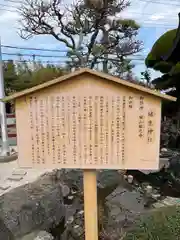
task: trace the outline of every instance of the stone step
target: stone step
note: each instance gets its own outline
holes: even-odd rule
[[[15,175],[11,175],[13,176],[8,177],[8,180],[13,181],[17,181],[18,182],[22,180],[23,178],[23,176]]]
[[[163,200],[164,205],[165,204],[170,205],[179,205],[180,203],[180,199],[179,198],[167,197]]]
[[[12,174],[14,176],[22,176],[22,177],[26,175],[27,173],[28,172],[22,169],[17,169],[13,171]]]
[[[155,203],[153,205],[154,208],[158,208],[165,207],[165,205],[163,203],[159,202]]]
[[[8,183],[4,182],[5,183],[1,183],[0,186],[0,190],[3,190],[4,191],[10,188],[12,186]]]

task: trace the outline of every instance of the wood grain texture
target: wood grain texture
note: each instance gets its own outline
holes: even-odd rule
[[[67,168],[90,169],[157,169],[159,165],[159,150],[161,107],[161,99],[137,90],[128,88],[125,86],[113,83],[99,77],[90,75],[78,77],[68,80],[23,97],[16,99],[17,134],[19,146],[19,160],[20,166],[28,166],[35,168]]]

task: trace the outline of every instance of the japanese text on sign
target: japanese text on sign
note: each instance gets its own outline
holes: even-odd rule
[[[126,132],[128,117],[128,112],[134,111],[138,118],[137,121],[138,138],[143,139],[147,136],[147,143],[149,144],[154,142],[155,136],[155,132],[154,128],[155,124],[155,112],[149,109],[147,115],[145,109],[145,99],[142,95],[138,98],[132,95],[128,96],[124,95],[125,96],[82,96],[53,96],[43,99],[38,100],[38,97],[31,97],[29,102],[30,112],[31,142],[31,148],[33,164],[45,164],[50,158],[53,164],[59,164],[63,166],[68,164],[75,165],[79,164],[94,165],[107,165],[111,164],[111,161],[121,165],[125,164],[126,158]]]

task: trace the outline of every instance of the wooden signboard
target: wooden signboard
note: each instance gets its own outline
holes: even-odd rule
[[[84,169],[86,174],[84,176],[86,235],[88,240],[97,239],[97,232],[96,185],[96,169],[158,169],[159,165],[159,153],[161,110],[161,99],[174,100],[176,99],[171,97],[129,82],[120,80],[114,77],[87,69],[81,69],[81,70],[13,95],[4,99],[6,101],[15,99],[19,163],[20,167],[39,168],[67,168]],[[91,199],[90,206],[88,202],[89,194]],[[94,200],[94,209],[92,206]]]

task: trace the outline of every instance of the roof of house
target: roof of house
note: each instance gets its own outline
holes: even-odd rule
[[[6,97],[0,100],[5,102],[14,100],[20,97],[30,94],[34,92],[48,87],[66,80],[68,80],[74,77],[79,76],[82,74],[86,73],[90,75],[96,76],[106,80],[114,82],[124,86],[138,90],[155,96],[160,98],[172,101],[176,101],[176,98],[165,94],[163,94],[155,90],[150,89],[146,87],[141,86],[125,80],[122,80],[116,77],[100,72],[96,71],[87,68],[83,68],[81,69],[66,75],[60,77],[44,83],[33,87],[16,93]]]

